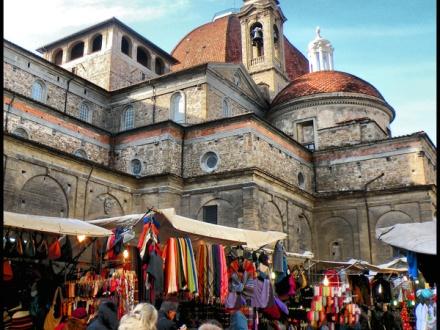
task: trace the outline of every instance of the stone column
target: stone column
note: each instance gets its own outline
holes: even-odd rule
[[[241,228],[258,230],[259,228],[258,205],[259,205],[258,200],[258,189],[255,187],[242,187],[243,205],[243,220],[239,222],[241,222]]]

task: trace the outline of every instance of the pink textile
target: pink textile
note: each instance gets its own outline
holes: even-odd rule
[[[223,305],[228,295],[228,281],[229,281],[227,268],[225,251],[224,246],[220,245],[219,244],[220,260],[221,281],[220,286],[220,300]]]

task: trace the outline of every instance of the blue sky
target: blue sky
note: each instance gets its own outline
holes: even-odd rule
[[[351,73],[373,84],[396,111],[396,118],[391,126],[394,137],[424,130],[436,144],[436,1],[429,0],[280,0],[280,5],[287,19],[284,28],[285,34],[294,45],[306,55],[307,45],[314,37],[316,25],[321,27],[321,35],[331,41],[335,49],[335,69]],[[27,49],[31,50],[88,26],[115,16],[169,53],[183,36],[194,28],[211,20],[217,11],[242,6],[242,0],[79,0],[42,0],[38,1],[18,0],[4,0],[4,37]],[[16,11],[20,11],[20,20],[16,20]]]

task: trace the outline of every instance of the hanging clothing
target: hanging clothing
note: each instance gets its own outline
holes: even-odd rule
[[[419,303],[416,308],[415,310],[416,322],[416,330],[427,330],[428,312],[428,308],[426,304]]]
[[[413,279],[417,279],[418,277],[418,272],[417,255],[415,252],[411,251],[407,251],[407,258],[408,270],[409,276]]]
[[[276,272],[283,273],[284,271],[283,261],[283,257],[285,253],[284,247],[282,241],[277,241],[274,249],[273,258],[273,268],[274,272]]]

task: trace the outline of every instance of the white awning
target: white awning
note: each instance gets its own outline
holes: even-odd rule
[[[84,221],[76,219],[42,216],[36,215],[22,214],[4,211],[3,213],[4,219],[4,226],[44,232],[53,233],[64,235],[84,235],[90,237],[106,237],[112,235],[111,231],[88,223]]]
[[[249,248],[254,249],[277,242],[275,241],[286,239],[287,234],[281,232],[271,231],[259,231],[236,228],[212,224],[177,215],[174,208],[160,210],[155,216],[160,225],[159,238],[163,243],[170,237],[189,236],[194,242],[201,241],[208,241],[212,243],[231,245],[240,244],[245,245]],[[104,219],[92,220],[87,222],[107,228],[113,228],[119,226],[131,226],[135,224],[142,218],[143,214],[134,214],[125,216]]]
[[[392,246],[415,252],[425,254],[436,255],[436,218],[434,221],[415,223],[396,224],[396,225],[384,228],[380,228],[376,229],[376,238]]]
[[[367,262],[363,260],[353,259],[344,262],[340,261],[320,260],[312,260],[313,263],[310,267],[318,264],[323,267],[328,268],[343,268],[349,271],[353,271],[357,272],[365,270],[369,270],[371,275],[372,271],[374,273],[404,273],[408,271],[408,268],[406,264],[406,258],[398,258],[386,264],[378,265],[374,265]],[[400,267],[395,268],[396,265]]]

